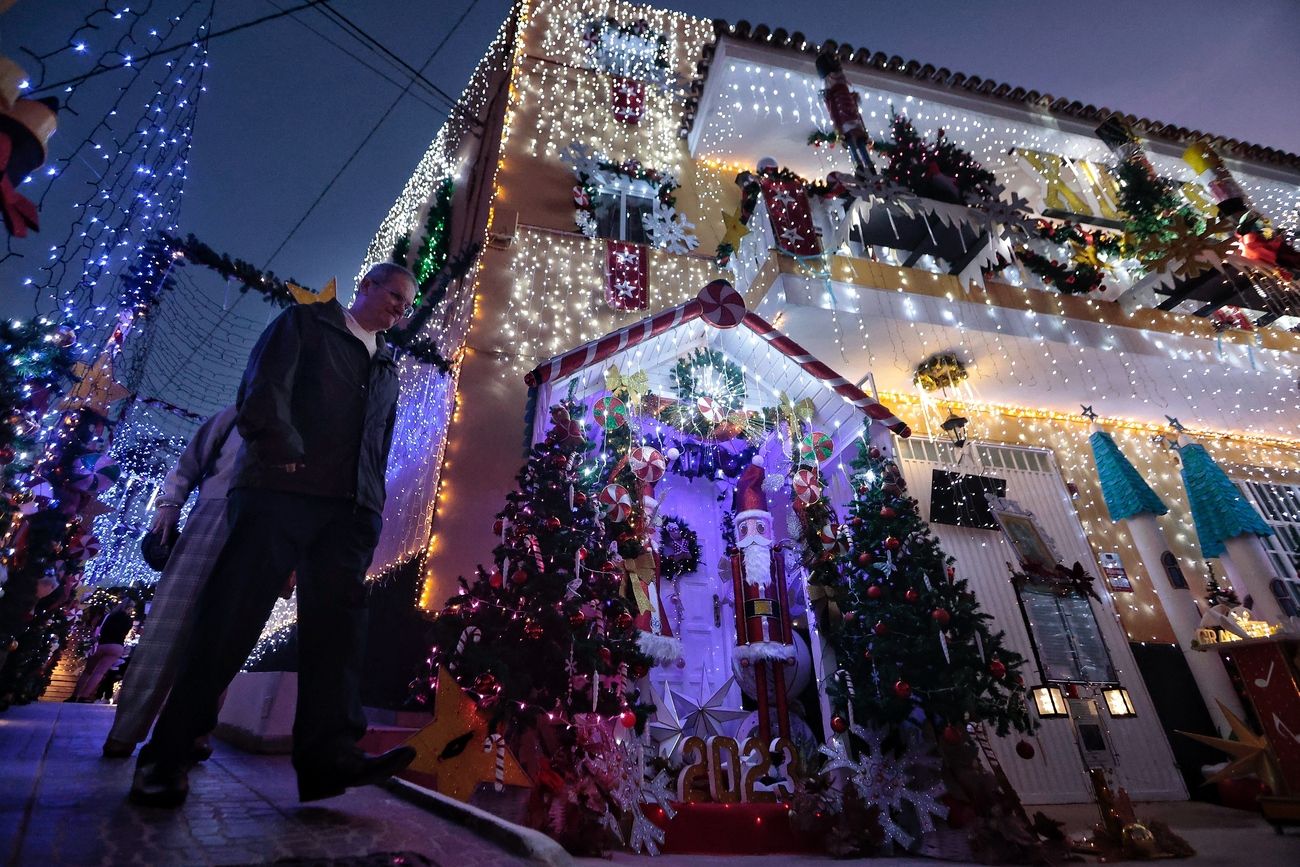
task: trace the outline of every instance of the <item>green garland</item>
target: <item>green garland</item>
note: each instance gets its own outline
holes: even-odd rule
[[[670,422],[684,431],[700,436],[706,436],[714,427],[699,411],[696,404],[699,399],[707,397],[714,400],[725,417],[742,409],[746,392],[744,375],[739,366],[725,357],[721,351],[700,347],[691,354],[678,359],[671,375],[679,400],[678,404],[666,411]],[[701,378],[710,377],[710,383],[702,383]]]
[[[882,174],[920,196],[961,204],[970,196],[990,202],[995,199],[996,177],[979,163],[971,154],[946,137],[942,128],[938,131],[933,142],[926,141],[915,129],[906,114],[895,114],[891,121],[890,139],[876,141],[873,149],[889,157],[889,162]],[[949,190],[938,178],[949,180],[956,190]]]
[[[288,281],[283,281],[270,271],[263,270],[243,260],[218,252],[198,239],[193,233],[189,234],[183,239],[162,232],[161,238],[174,252],[180,254],[189,262],[200,265],[215,271],[225,279],[238,281],[241,294],[253,289],[281,307],[287,307],[296,302],[288,284],[300,285],[292,278]]]
[[[448,262],[454,182],[452,178],[444,178],[435,188],[430,208],[425,221],[424,237],[411,265],[411,269],[416,276],[418,289],[415,301],[416,306],[422,306],[425,294],[435,285],[435,278]],[[394,263],[406,266],[409,258],[412,234],[408,232],[395,243],[391,259]]]

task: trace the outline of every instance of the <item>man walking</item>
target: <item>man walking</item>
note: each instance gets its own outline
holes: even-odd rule
[[[179,807],[188,793],[188,758],[194,739],[215,727],[219,697],[250,653],[285,581],[296,567],[298,576],[299,682],[292,755],[303,802],[339,795],[348,787],[379,782],[405,767],[416,755],[409,746],[368,757],[355,745],[366,729],[358,691],[366,624],[364,576],[380,533],[385,470],[393,432],[398,385],[394,354],[379,335],[410,314],[417,286],[412,273],[396,264],[378,264],[362,278],[349,310],[334,301],[290,307],[271,324],[253,349],[239,390],[237,428],[244,441],[229,498],[229,536],[201,598],[186,658],[150,740],[140,752],[130,800],[141,805]]]

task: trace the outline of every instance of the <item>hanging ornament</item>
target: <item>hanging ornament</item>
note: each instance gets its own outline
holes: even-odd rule
[[[627,489],[619,484],[611,483],[603,488],[598,496],[598,500],[608,520],[614,523],[624,522],[631,516],[632,508],[632,499]]]
[[[821,497],[822,487],[816,470],[800,469],[793,475],[792,486],[797,499],[806,506],[817,502]]]
[[[869,599],[876,600],[880,599],[885,594],[882,586],[878,584],[872,584],[867,589],[866,594]]]
[[[649,484],[654,484],[662,478],[666,470],[666,460],[663,454],[653,447],[643,446],[632,449],[629,455],[629,464],[633,474],[639,481]]]
[[[594,406],[593,414],[595,419],[606,431],[612,431],[622,427],[627,423],[628,411],[625,404],[615,396],[606,396],[597,400]]]
[[[912,688],[908,682],[900,679],[893,686],[894,693],[900,698],[906,699],[910,697],[912,693]]]
[[[941,627],[946,627],[949,623],[951,619],[950,613],[945,608],[937,608],[932,611],[931,616],[934,622]]]
[[[1021,739],[1017,744],[1015,748],[1017,755],[1023,759],[1028,760],[1034,758],[1036,752],[1034,746],[1026,740]]]
[[[962,731],[955,726],[949,723],[943,730],[942,735],[943,739],[946,743],[955,745],[961,743],[962,739]]]
[[[988,664],[988,670],[992,677],[999,680],[1003,679],[1007,673],[1006,665],[1000,660],[995,658]]]
[[[849,727],[849,722],[842,716],[836,715],[831,718],[831,727],[834,732],[838,734],[842,734],[847,731]]]
[[[829,436],[821,432],[814,431],[803,437],[799,446],[799,455],[801,463],[824,463],[830,459],[834,450],[834,442]]]
[[[698,410],[703,418],[711,424],[716,425],[721,423],[725,417],[725,413],[723,409],[714,398],[706,396],[697,399],[696,404]]]

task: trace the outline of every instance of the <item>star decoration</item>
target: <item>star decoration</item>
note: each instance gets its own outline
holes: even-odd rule
[[[102,415],[107,415],[109,407],[130,395],[130,391],[116,381],[114,374],[114,352],[106,351],[98,356],[93,365],[79,363],[73,366],[72,372],[79,380],[63,401],[61,409],[87,408]]]
[[[1207,784],[1254,775],[1271,787],[1274,792],[1279,791],[1279,776],[1276,761],[1267,738],[1257,734],[1219,701],[1219,707],[1237,740],[1224,739],[1186,732],[1179,733],[1229,754],[1233,759],[1224,767],[1205,780]]]
[[[726,230],[722,239],[722,243],[731,246],[733,250],[738,248],[741,239],[750,233],[750,228],[743,222],[739,211],[734,214],[722,213],[724,224]]]
[[[780,233],[783,240],[790,244],[804,240],[804,237],[792,226],[786,228]]]
[[[617,250],[614,254],[617,261],[616,263],[617,267],[630,267],[638,264],[638,256],[636,252],[631,250]]]
[[[433,721],[410,738],[407,742],[417,750],[417,756],[410,766],[411,770],[436,776],[435,788],[440,793],[461,801],[467,802],[479,782],[491,782],[495,780],[496,751],[483,748],[488,735],[487,724],[479,714],[477,707],[446,669],[440,666]],[[504,784],[516,786],[530,786],[531,782],[510,750],[504,749]]]
[[[303,287],[290,282],[286,284],[295,302],[300,304],[324,303],[336,298],[336,278],[331,278],[319,293],[314,293]]]
[[[790,194],[788,190],[781,189],[773,197],[773,201],[780,204],[784,208],[788,208],[795,204],[796,198]]]
[[[863,802],[880,808],[879,821],[885,835],[905,849],[910,848],[916,840],[894,821],[894,812],[902,810],[905,802],[910,804],[920,831],[926,834],[935,830],[932,816],[947,818],[948,808],[938,800],[945,795],[942,784],[936,783],[923,788],[916,785],[915,778],[921,776],[932,779],[938,779],[940,762],[936,757],[921,753],[922,747],[916,743],[909,744],[903,756],[898,758],[881,748],[884,732],[853,725],[850,730],[867,748],[858,760],[853,759],[843,739],[835,739],[818,750],[830,760],[822,769],[823,775],[838,770],[847,770],[850,783],[856,788]]]
[[[1099,416],[1094,410],[1092,405],[1081,405],[1082,410],[1081,415],[1091,420],[1094,420]]]
[[[742,708],[730,709],[722,706],[734,682],[734,677],[727,680],[707,701],[693,699],[674,690],[672,692],[679,717],[683,722],[683,730],[689,734],[703,737],[714,736],[729,736],[729,731],[739,721],[750,714]]]
[[[652,700],[656,707],[655,713],[648,719],[647,730],[657,746],[659,755],[666,758],[672,759],[687,736],[683,722],[678,712],[672,691],[665,688],[661,694],[652,681],[651,686]]]

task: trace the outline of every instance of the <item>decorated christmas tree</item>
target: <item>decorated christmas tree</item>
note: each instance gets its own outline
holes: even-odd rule
[[[839,557],[837,597],[842,598],[843,625],[832,634],[838,661],[856,687],[851,698],[846,690],[841,698],[857,720],[893,728],[910,720],[931,724],[949,740],[959,739],[968,722],[987,723],[1001,735],[1030,728],[1021,669],[1023,658],[1003,645],[1003,633],[989,630],[990,615],[982,611],[966,580],[957,578],[952,559],[944,554],[908,493],[900,469],[871,446],[854,461],[856,491],[843,532],[847,548]]]
[[[934,141],[928,141],[918,133],[906,115],[896,114],[891,117],[891,139],[876,141],[872,149],[885,155],[889,161],[882,172],[887,178],[921,196],[953,203],[963,203],[969,198],[984,200],[997,199],[998,187],[996,177],[981,165],[971,154],[946,137],[943,130],[938,130]]]
[[[531,781],[529,820],[575,852],[598,853],[623,842],[635,849],[652,849],[664,838],[640,810],[641,803],[656,803],[671,813],[664,775],[645,780],[639,743],[617,733],[642,725],[649,706],[640,703],[634,682],[647,676],[651,660],[639,649],[634,601],[622,591],[626,579],[590,488],[601,483],[595,463],[583,460],[593,448],[584,436],[579,404],[567,403],[551,410],[553,425],[544,442],[534,445],[494,529],[502,541],[495,547],[492,568],[481,568],[473,581],[461,580],[462,592],[448,600],[437,618],[429,675],[417,682],[418,696],[425,702],[436,687],[435,721],[424,738],[435,746],[411,767],[439,773],[439,789],[467,799],[476,780],[449,768],[458,756],[479,748],[473,735],[443,738],[458,726],[438,721],[454,715],[499,753],[497,782],[507,781],[514,754]]]

